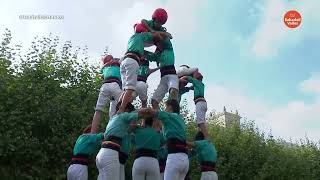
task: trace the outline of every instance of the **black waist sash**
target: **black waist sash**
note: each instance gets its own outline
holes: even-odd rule
[[[201,172],[213,171],[216,172],[215,167],[216,169],[216,163],[211,161],[204,161],[200,163],[201,167]]]
[[[185,141],[182,141],[176,138],[169,138],[167,142],[168,150],[168,154],[177,153],[186,153],[187,155],[187,146]]]
[[[165,75],[176,74],[176,70],[174,65],[172,65],[168,66],[160,67],[160,69],[161,77],[165,76]]]
[[[78,155],[73,155],[72,157],[71,164],[78,164],[87,165],[88,163],[88,159],[89,155],[87,154],[76,154]]]
[[[117,77],[111,77],[113,76],[109,77],[108,78],[103,80],[103,84],[106,83],[110,83],[114,82],[119,83],[117,84],[121,87],[120,88],[122,87],[122,83],[120,79]]]
[[[145,149],[137,149],[136,152],[135,160],[136,159],[140,157],[151,157],[156,158],[156,152],[155,150]]]
[[[141,60],[141,55],[139,53],[132,51],[128,51],[127,53],[126,51],[124,58],[131,58],[137,61],[139,65]]]

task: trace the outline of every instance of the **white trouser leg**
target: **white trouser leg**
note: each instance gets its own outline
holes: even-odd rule
[[[132,176],[133,180],[160,180],[160,172],[158,160],[156,158],[148,157],[138,157],[134,162],[132,170]]]
[[[75,164],[73,164],[69,166],[67,173],[67,179],[70,180],[87,180],[88,178],[88,169],[87,165]]]
[[[125,165],[121,164],[120,165],[120,180],[125,180]]]
[[[107,99],[112,99],[112,98],[118,101],[121,95],[122,91],[118,83],[114,82],[110,82],[112,83],[105,83],[101,86],[100,91],[96,105],[95,110],[99,110],[99,111],[103,110],[104,107]]]
[[[164,174],[164,179],[167,180],[184,180],[189,168],[189,162],[188,155],[184,153],[172,153],[174,154],[169,154],[167,158],[165,171]]]
[[[113,180],[119,180],[120,174],[120,165],[118,152],[114,150],[105,148],[101,148],[99,152],[96,157],[96,165],[99,171],[99,173],[98,180],[104,180],[108,179]]]
[[[216,172],[212,171],[208,171],[206,172],[202,172],[201,175],[201,179],[199,180],[218,180],[218,176]]]
[[[161,102],[167,92],[168,92],[173,88],[179,90],[179,80],[177,75],[173,75],[169,74],[162,77],[159,84],[157,88],[154,92],[152,98],[152,99],[158,101],[156,102]]]
[[[139,67],[139,65],[137,61],[131,58],[126,58],[121,62],[120,69],[121,75],[123,87],[123,89],[128,89],[135,90],[137,82],[137,74]]]
[[[116,106],[118,102],[119,101],[113,100],[111,102],[110,100],[109,111],[109,119],[110,119],[115,115],[116,111]]]
[[[207,106],[207,102],[205,101],[200,101],[196,103],[196,123],[198,124],[205,123],[206,121],[205,117],[206,119]]]

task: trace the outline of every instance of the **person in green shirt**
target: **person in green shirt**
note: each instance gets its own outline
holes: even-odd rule
[[[193,73],[192,77],[190,76],[185,76],[179,79],[182,81],[188,82],[192,83],[192,84],[194,88],[194,100],[196,108],[196,123],[197,123],[200,130],[204,133],[205,139],[209,138],[208,137],[208,134],[206,124],[206,117],[207,107],[207,103],[204,97],[204,92],[205,86],[202,81],[203,77],[201,73],[198,71],[197,71]]]
[[[67,172],[67,179],[70,180],[87,180],[88,178],[88,166],[87,168],[88,161],[88,157],[92,155],[98,151],[100,149],[103,138],[104,138],[103,133],[90,133],[91,131],[91,126],[88,126],[83,132],[83,134],[79,136],[74,146],[72,160]]]
[[[164,174],[164,179],[174,179],[183,180],[187,174],[189,166],[189,162],[187,153],[186,140],[186,130],[185,123],[183,119],[180,114],[180,109],[178,101],[174,99],[170,99],[165,102],[165,111],[160,111],[152,109],[142,109],[140,113],[149,115],[157,119],[162,122],[163,126],[163,133],[167,143],[168,151],[168,155],[166,163],[166,166]]]
[[[147,103],[148,95],[147,97],[148,89],[147,78],[153,73],[158,70],[160,69],[158,68],[150,69],[149,66],[149,61],[143,58],[142,59],[142,60],[139,68],[137,80],[136,90],[133,96],[134,98],[135,99],[138,95],[140,100],[141,100],[142,108],[146,108],[147,107]]]
[[[195,141],[193,142],[188,142],[188,146],[194,148],[196,153],[198,157],[198,160],[200,164],[201,168],[201,180],[218,180],[218,177],[216,172],[215,169],[217,158],[217,152],[215,147],[213,143],[208,140],[205,139],[203,134],[200,130],[196,135],[195,137]]]
[[[132,112],[135,110],[133,105],[131,103],[127,105],[124,113],[120,113],[113,116],[109,121],[104,134],[105,138],[105,141],[103,141],[101,147],[102,147],[96,157],[96,163],[99,173],[98,179],[119,179],[120,175],[120,168],[119,153],[122,142],[131,126],[139,119],[139,112]],[[119,103],[116,108],[119,109]]]
[[[133,180],[160,180],[160,174],[159,163],[157,159],[157,151],[160,147],[161,134],[156,131],[153,127],[153,117],[147,117],[144,121],[144,127],[139,127],[134,129],[135,139],[134,137],[135,150],[135,154],[136,154],[134,163],[132,169],[132,176]]]
[[[165,32],[167,31],[165,27],[162,26],[166,23],[168,17],[167,13],[164,9],[160,8],[159,8],[155,10],[152,16],[152,20],[150,20],[142,19],[141,22],[148,30],[150,32],[154,32],[158,31]],[[172,39],[172,38],[171,34],[169,34],[168,38]]]
[[[154,92],[152,98],[152,106],[155,110],[159,108],[159,104],[163,99],[164,98],[166,93],[169,92],[170,98],[173,99],[177,99],[178,92],[179,86],[179,80],[176,72],[175,65],[175,58],[173,48],[171,42],[169,38],[165,38],[165,39],[156,43],[157,47],[156,51],[154,53],[147,51],[145,51],[145,55],[148,60],[150,61],[154,61],[158,63],[159,63],[160,68],[161,78],[160,82],[158,86]]]
[[[144,53],[145,42],[157,40],[158,41],[160,41],[168,36],[165,32],[147,32],[146,28],[144,32],[142,32],[133,34],[130,38],[128,42],[127,52],[126,53],[124,57],[124,60],[121,62],[120,69],[124,92],[121,96],[121,104],[118,112],[124,112],[124,110],[127,104],[132,102],[133,98],[132,94],[136,89],[137,82],[137,78],[139,67],[140,60]],[[140,24],[137,24],[135,28],[140,27]]]
[[[107,55],[102,59],[103,63],[103,66],[100,71],[103,76],[103,84],[100,89],[100,91],[96,105],[95,110],[95,112],[93,116],[92,127],[96,128],[97,124],[99,124],[101,117],[101,115],[107,100],[111,101],[110,102],[109,111],[109,116],[112,117],[115,112],[114,107],[117,103],[120,97],[122,92],[121,87],[122,86],[121,81],[120,68],[120,64],[119,60],[115,58],[114,59],[112,55]]]

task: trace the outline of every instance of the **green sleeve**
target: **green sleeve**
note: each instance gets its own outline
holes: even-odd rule
[[[155,62],[159,62],[160,56],[160,54],[156,53],[148,52],[150,51],[144,51],[144,55],[147,60],[150,61]]]
[[[103,68],[100,69],[100,74],[103,74]]]
[[[141,34],[143,41],[153,41],[153,33],[149,32],[144,32],[146,33],[141,33]]]
[[[129,123],[132,121],[138,120],[138,113],[136,112],[134,113],[123,113],[118,116],[122,116],[120,118],[124,121],[128,122]]]
[[[104,133],[100,133],[98,134],[91,134],[90,137],[90,141],[91,143],[95,143],[101,141],[102,141],[104,135],[102,134]]]
[[[169,113],[163,111],[159,111],[157,117],[157,119],[163,122],[165,122],[168,118],[169,120]]]
[[[187,81],[193,84],[195,81],[195,79],[189,76],[187,77]]]
[[[153,20],[146,20],[146,22],[151,29],[153,29]]]

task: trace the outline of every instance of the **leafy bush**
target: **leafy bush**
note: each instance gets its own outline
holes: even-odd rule
[[[88,64],[87,49],[73,48],[71,42],[60,43],[59,38],[51,36],[35,40],[26,55],[21,55],[20,46],[13,46],[11,42],[11,33],[7,29],[0,46],[0,119],[1,123],[0,130],[1,134],[0,143],[0,179],[65,179],[66,173],[70,160],[73,146],[83,127],[87,126],[91,121],[101,81],[94,66]],[[235,125],[228,128],[217,126],[211,116],[209,127],[211,138],[218,150],[218,172],[220,179],[320,179],[320,153],[318,144],[312,142],[307,139],[299,143],[289,143],[269,137],[257,129],[253,123],[244,122],[240,127]],[[186,120],[188,137],[191,141],[197,129],[185,103],[183,107],[183,114]],[[197,159],[193,158],[190,163],[189,179],[199,179],[200,175]],[[95,179],[97,175],[93,156],[89,165],[89,179]],[[132,155],[126,166],[127,178],[130,179],[133,160]],[[103,131],[108,119],[106,112],[100,129]]]

